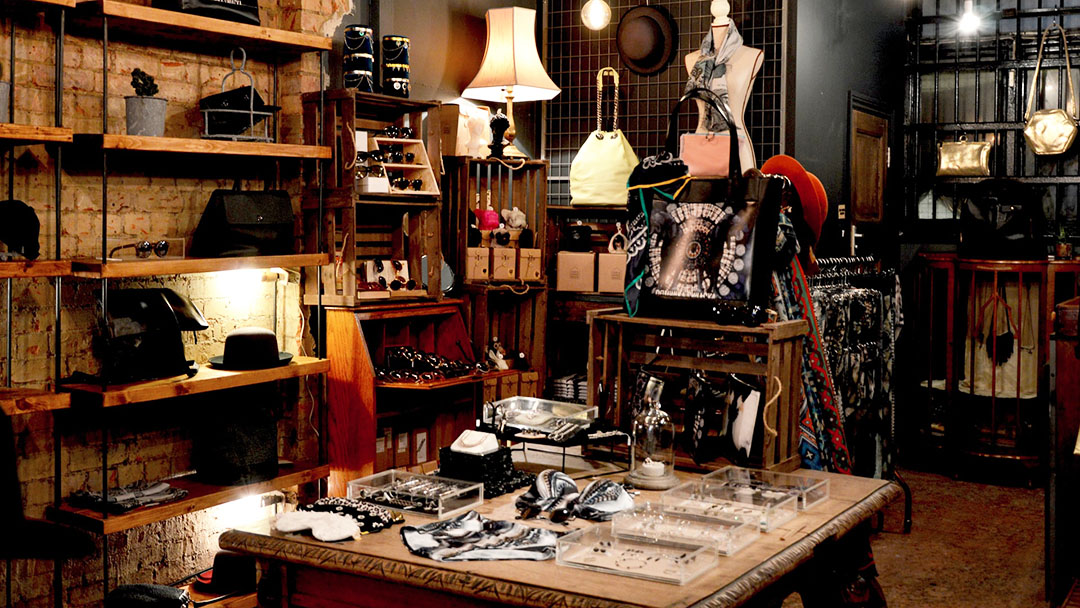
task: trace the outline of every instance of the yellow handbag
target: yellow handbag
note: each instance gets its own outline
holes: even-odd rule
[[[638,158],[624,135],[618,128],[619,80],[617,72],[612,67],[604,67],[597,73],[597,128],[580,148],[571,165],[570,176],[571,205],[626,206],[628,193],[627,182],[631,173],[638,163]],[[605,75],[611,75],[614,83],[614,111],[611,131],[603,131],[601,112],[603,81]]]
[[[989,154],[992,144],[991,142],[968,142],[966,136],[962,136],[958,142],[939,142],[939,148],[937,176],[990,177],[989,160]]]
[[[1069,53],[1065,31],[1055,23],[1044,32],[1040,44],[1036,68],[1029,92],[1029,98],[1025,115],[1025,123],[1024,136],[1031,150],[1037,155],[1050,155],[1061,154],[1067,151],[1073,143],[1078,129],[1076,118],[1077,103],[1072,74]],[[1044,46],[1048,36],[1055,28],[1060,31],[1065,59],[1068,88],[1068,97],[1065,111],[1059,108],[1033,111],[1042,61]]]

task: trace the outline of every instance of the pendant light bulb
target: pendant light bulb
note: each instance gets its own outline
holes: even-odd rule
[[[965,0],[964,7],[964,12],[958,22],[958,31],[962,34],[972,34],[977,33],[981,24],[981,19],[974,11],[974,0]]]
[[[588,29],[596,31],[604,28],[608,26],[611,20],[611,8],[605,0],[588,0],[583,7],[581,11],[581,16],[582,22]]]

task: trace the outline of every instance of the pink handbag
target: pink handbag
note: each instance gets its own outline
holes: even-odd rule
[[[691,176],[727,176],[729,172],[730,160],[730,134],[726,133],[684,134],[680,136],[680,158],[687,166]],[[746,138],[740,135],[739,140],[740,147],[746,143]]]

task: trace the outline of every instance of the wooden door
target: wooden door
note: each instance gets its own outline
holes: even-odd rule
[[[881,223],[884,219],[884,201],[888,163],[888,143],[889,123],[888,119],[853,108],[851,120],[852,130],[850,168],[851,184],[850,191],[854,222],[871,223]]]

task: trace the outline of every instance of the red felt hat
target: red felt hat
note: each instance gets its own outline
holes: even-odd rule
[[[808,172],[795,158],[785,155],[777,155],[767,160],[761,168],[761,173],[768,174],[781,175],[787,177],[792,183],[799,195],[804,219],[813,233],[815,244],[820,237],[822,227],[828,211],[828,200],[823,186],[819,179]]]

